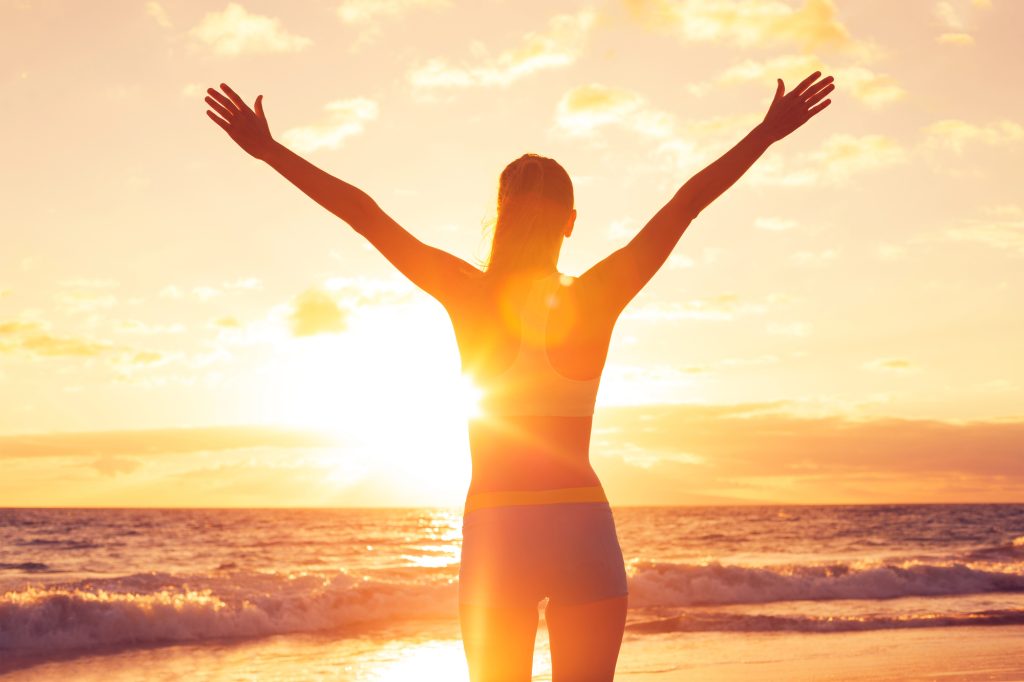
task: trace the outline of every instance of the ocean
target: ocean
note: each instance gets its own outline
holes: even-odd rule
[[[184,665],[194,679],[417,679],[425,664],[450,672],[435,679],[466,679],[456,617],[462,510],[444,509],[1,509],[0,514],[0,673],[16,678],[132,679],[132,671],[148,670],[134,679],[180,679]],[[962,632],[1024,625],[1024,505],[877,505],[861,506],[613,507],[629,578],[630,606],[620,665],[622,675],[651,673],[638,679],[687,679],[697,642],[712,642],[724,661],[756,642],[781,642],[780,635],[800,635],[805,649],[872,631],[889,637],[906,630]],[[550,679],[550,656],[541,632],[535,669],[538,679]]]

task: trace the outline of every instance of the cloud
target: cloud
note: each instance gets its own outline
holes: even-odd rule
[[[597,83],[574,87],[565,93],[556,106],[555,122],[557,127],[570,135],[587,136],[606,126],[620,126],[646,136],[661,138],[671,135],[675,124],[672,115],[648,107],[646,100],[634,91],[610,87]]]
[[[950,1],[943,0],[935,4],[935,15],[944,31],[935,39],[941,43],[962,46],[974,45],[974,38],[968,31],[968,23]],[[972,13],[974,8],[987,9],[991,8],[990,0],[972,0],[972,8],[964,8],[967,12]]]
[[[178,285],[170,284],[172,285],[167,285],[160,289],[158,296],[166,299],[179,300],[184,297],[184,293]]]
[[[150,335],[179,334],[185,331],[186,327],[180,323],[158,324],[151,324],[138,320],[130,319],[114,321],[113,326],[114,330],[121,333],[137,335]]]
[[[781,336],[806,337],[810,335],[811,326],[809,323],[796,321],[798,322],[778,323],[772,323],[767,325],[765,329],[768,334]]]
[[[259,278],[253,277],[249,277],[245,278],[240,278],[230,281],[225,281],[222,286],[226,289],[233,290],[257,290],[262,288],[262,282]]]
[[[240,321],[236,318],[232,316],[224,316],[213,321],[213,325],[220,328],[239,329],[243,327]]]
[[[936,39],[939,43],[961,46],[969,46],[974,44],[974,39],[970,34],[962,33],[955,33],[947,32],[939,35]]]
[[[143,464],[140,461],[131,459],[106,456],[94,461],[91,466],[104,475],[114,477],[119,473],[130,474],[136,471]]]
[[[716,82],[723,84],[758,82],[765,86],[766,97],[773,95],[777,78],[782,78],[788,90],[815,71],[834,76],[838,95],[848,93],[869,107],[876,109],[901,99],[906,95],[905,90],[890,75],[877,73],[862,65],[831,67],[815,55],[785,55],[762,61],[749,59],[729,67],[717,77]]]
[[[337,14],[343,22],[351,24],[365,24],[384,17],[393,18],[403,15],[412,9],[421,8],[437,9],[451,6],[451,0],[344,0],[337,9]]]
[[[783,44],[795,45],[805,49],[831,48],[867,53],[871,47],[854,40],[838,17],[833,0],[806,0],[799,8],[778,0],[626,0],[626,4],[632,15],[644,25],[655,30],[669,31],[688,42],[724,42],[742,46],[769,46]]]
[[[308,38],[288,33],[276,18],[250,13],[237,3],[231,2],[222,12],[208,12],[200,23],[189,31],[189,35],[211,48],[217,54],[228,56],[255,53],[275,53],[300,51],[310,45],[312,41]]]
[[[0,323],[0,352],[11,352],[22,351],[36,356],[55,357],[93,357],[105,354],[114,350],[113,344],[84,338],[51,335],[48,331],[48,325],[40,321],[32,320],[16,320]]]
[[[39,320],[13,320],[0,323],[0,353],[11,353],[20,352],[36,358],[76,358],[80,359],[100,357],[107,357],[113,365],[125,368],[163,364],[169,360],[168,356],[154,351],[142,350],[105,341],[92,339],[87,337],[63,336],[50,333],[48,324]]]
[[[788,161],[778,154],[768,156],[755,165],[748,174],[751,183],[768,186],[806,186],[818,184],[843,185],[854,176],[903,163],[907,160],[906,150],[893,138],[875,134],[856,136],[845,134],[835,134],[826,139],[817,150],[799,155],[794,160]]]
[[[818,252],[803,250],[793,253],[790,258],[794,263],[804,266],[819,267],[827,265],[835,260],[838,256],[838,252],[834,249],[825,249]]]
[[[164,28],[169,28],[173,26],[165,10],[160,3],[153,0],[151,0],[145,3],[145,9],[148,15],[160,26]]]
[[[264,426],[220,426],[214,427],[176,428],[133,430],[0,435],[0,458],[71,457],[101,458],[143,457],[176,453],[207,452],[259,447],[276,448],[329,447],[338,443],[335,437],[314,431]]]
[[[367,122],[376,118],[378,114],[378,106],[375,101],[360,97],[344,100],[336,100],[329,103],[324,107],[328,114],[328,120],[323,123],[289,129],[282,134],[283,143],[301,153],[309,153],[321,149],[337,149],[346,138],[362,133]]]
[[[726,321],[732,320],[741,315],[759,315],[767,312],[768,305],[743,301],[736,294],[722,294],[718,296],[694,299],[684,302],[650,303],[640,306],[627,308],[622,316],[628,319],[652,321],[681,320],[685,319]]]
[[[74,313],[94,312],[98,310],[111,308],[117,304],[117,297],[107,290],[120,286],[117,281],[107,278],[73,278],[58,281],[58,286],[62,289],[52,296],[63,312]]]
[[[540,70],[565,67],[576,61],[597,18],[593,11],[586,10],[571,14],[558,15],[549,20],[546,31],[527,33],[518,47],[504,51],[494,58],[487,58],[485,47],[476,44],[476,51],[481,54],[481,64],[454,66],[442,58],[434,58],[421,65],[414,67],[408,74],[409,81],[415,87],[421,89],[507,86],[517,80]]]
[[[63,312],[74,313],[83,313],[112,308],[117,304],[117,297],[112,294],[99,292],[94,290],[74,289],[67,291],[60,291],[52,295],[55,301]]]
[[[939,1],[935,7],[935,12],[941,23],[947,28],[959,30],[965,27],[964,23],[950,2],[946,1]]]
[[[946,229],[944,235],[947,240],[959,242],[971,242],[984,245],[1004,252],[1011,255],[1024,256],[1024,219],[1009,217],[1001,218],[995,216],[987,218],[980,218],[965,220],[958,226]]]
[[[295,299],[289,319],[291,329],[293,336],[302,337],[328,333],[336,333],[346,330],[346,315],[331,296],[323,290],[313,288],[305,291]]]
[[[592,457],[611,497],[623,504],[677,504],[700,494],[773,502],[826,503],[1015,501],[1024,493],[1024,419],[953,421],[883,417],[849,417],[839,414],[804,416],[795,413],[796,404],[782,402],[727,405],[652,405],[604,408],[596,413]],[[667,455],[643,471],[629,464],[627,452]],[[673,460],[673,453],[686,453],[699,459],[699,464]],[[782,486],[772,483],[780,476],[790,479]],[[966,488],[949,486],[950,481],[970,485]]]
[[[865,362],[862,366],[866,369],[877,371],[893,373],[905,373],[919,370],[916,366],[908,360],[901,358],[878,358]]]
[[[757,217],[754,222],[754,227],[759,229],[771,231],[786,231],[795,228],[798,224],[795,220],[776,217]]]
[[[926,145],[935,148],[951,150],[960,155],[968,145],[976,143],[993,146],[1024,141],[1024,126],[1009,120],[1001,120],[979,125],[958,119],[943,119],[924,128],[926,136]]]
[[[904,255],[906,251],[906,247],[888,243],[880,243],[877,248],[878,257],[882,260],[890,261],[897,260]]]
[[[1024,495],[1024,418],[962,421],[800,414],[798,404],[779,401],[722,405],[666,404],[601,407],[595,416],[592,460],[616,504],[675,504],[727,499],[742,502],[808,503],[1016,502]],[[7,462],[9,472],[40,458],[65,457],[89,467],[98,464],[111,475],[128,474],[129,462],[140,462],[150,478],[156,498],[138,500],[140,506],[207,503],[237,506],[243,502],[231,494],[232,483],[259,475],[267,481],[256,490],[275,504],[316,504],[308,486],[326,474],[314,455],[297,464],[293,455],[282,468],[279,451],[330,448],[334,454],[339,445],[336,436],[311,431],[260,426],[234,426],[75,433],[39,433],[0,436],[0,460]],[[323,504],[395,504],[394,484],[382,476],[372,495],[336,497]],[[309,474],[300,485],[273,486],[292,471]],[[40,504],[40,492],[18,498],[12,485],[8,497]],[[203,466],[197,468],[178,454],[202,456]],[[186,485],[189,495],[182,497],[163,493]],[[196,495],[203,485],[218,487],[207,495]],[[51,460],[33,466],[52,471]],[[259,504],[255,494],[244,503]]]

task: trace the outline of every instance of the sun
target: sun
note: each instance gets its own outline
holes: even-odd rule
[[[457,347],[448,321],[432,307],[413,304],[361,309],[343,333],[283,339],[274,353],[265,419],[268,423],[285,424],[333,434],[341,445],[334,451],[342,468],[346,451],[363,453],[371,462],[371,473],[387,472],[397,481],[414,481],[419,487],[439,493],[465,489],[469,466],[467,420],[480,414],[481,392],[460,369]]]

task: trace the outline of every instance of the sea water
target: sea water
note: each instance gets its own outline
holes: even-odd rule
[[[288,633],[335,643],[351,658],[346,669],[359,668],[362,648],[341,646],[384,626],[415,640],[415,633],[441,630],[456,637],[461,511],[450,509],[256,509],[250,510],[0,509],[0,669],[15,660],[19,668],[78,656],[180,645],[268,642]],[[1024,505],[874,505],[854,506],[623,507],[613,509],[629,577],[628,637],[689,639],[700,633],[847,632],[1024,624]]]

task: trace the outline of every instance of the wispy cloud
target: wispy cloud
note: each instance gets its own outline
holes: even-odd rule
[[[810,73],[817,71],[834,76],[838,94],[850,93],[853,97],[872,108],[880,108],[903,98],[907,93],[892,76],[878,73],[861,64],[847,66],[831,67],[816,55],[805,54],[801,55],[784,55],[765,60],[748,59],[728,68],[717,77],[716,82],[723,84],[758,82],[764,85],[768,96],[774,93],[777,78],[782,78],[790,89]]]
[[[926,135],[926,145],[936,148],[948,149],[958,154],[962,153],[968,146],[976,143],[993,146],[1024,141],[1024,126],[1009,120],[1000,120],[985,124],[975,124],[959,119],[944,119],[927,126],[924,131]]]
[[[349,99],[333,101],[324,106],[327,113],[327,121],[307,126],[292,128],[282,134],[282,142],[299,153],[308,153],[323,149],[337,149],[345,139],[363,133],[365,124],[378,116],[378,106],[375,101],[361,97]]]
[[[620,126],[640,134],[656,138],[663,138],[671,135],[675,124],[670,114],[651,108],[643,97],[634,91],[606,86],[597,82],[573,88],[565,93],[556,105],[555,124],[561,130],[571,135],[588,136],[607,126]]]
[[[122,369],[136,367],[153,366],[168,361],[169,357],[160,352],[136,348],[83,336],[58,335],[51,332],[49,323],[36,319],[22,319],[0,322],[0,353],[20,353],[37,360],[52,358],[86,359],[103,357],[108,359],[112,366]]]
[[[654,405],[606,408],[596,416],[593,452],[608,482],[609,494],[627,504],[675,504],[688,499],[688,492],[730,496],[740,499],[785,502],[898,502],[1012,500],[1024,493],[1024,460],[1018,456],[1024,446],[1024,420],[948,422],[924,419],[854,418],[838,414],[801,416],[797,405],[779,402],[727,405]],[[666,453],[642,474],[620,453],[641,452],[648,456]],[[948,488],[950,476],[971,484],[971,490]],[[675,461],[671,455],[682,451],[698,458],[687,463]],[[789,477],[785,486],[771,485],[771,477]],[[735,477],[742,477],[747,486],[735,486]]]
[[[790,230],[796,227],[798,223],[794,220],[790,219],[775,217],[757,217],[754,222],[754,227],[760,229],[770,231],[785,231]]]
[[[966,33],[946,32],[939,35],[936,39],[939,43],[961,46],[968,46],[973,45],[975,41],[972,35]]]
[[[969,6],[961,5],[960,10],[947,0],[942,0],[934,5],[934,14],[942,30],[935,40],[941,43],[960,46],[969,46],[974,44],[975,40],[970,32],[969,19],[965,19],[961,12],[972,15],[975,9],[991,9],[991,2],[987,0],[972,0]]]
[[[174,453],[217,451],[259,447],[309,447],[330,446],[337,443],[336,437],[314,431],[279,427],[255,426],[218,426],[205,427],[130,430],[12,435],[0,435],[0,452],[3,458],[70,457],[96,457],[155,456]]]
[[[717,296],[695,299],[683,302],[650,303],[625,309],[622,317],[628,319],[655,321],[680,320],[711,320],[728,321],[742,315],[760,315],[767,312],[768,308],[767,304],[743,300],[736,294],[722,294]]]
[[[337,9],[337,14],[343,22],[351,24],[365,24],[383,18],[394,18],[404,15],[413,9],[424,8],[437,9],[451,6],[451,0],[344,0]]]
[[[725,42],[742,46],[764,46],[788,44],[807,49],[832,48],[850,51],[866,52],[870,49],[867,45],[854,40],[839,18],[835,3],[831,0],[806,0],[800,7],[778,0],[626,0],[626,5],[634,17],[643,24],[655,30],[672,32],[684,40],[695,42]]]
[[[954,227],[947,228],[944,232],[945,239],[958,242],[971,242],[984,245],[1014,256],[1024,256],[1024,210],[1014,205],[1003,205],[988,208],[981,217],[964,220]]]
[[[302,337],[328,333],[336,333],[346,330],[346,315],[334,299],[326,292],[320,289],[313,288],[305,291],[295,299],[289,319],[292,334],[297,337]]]
[[[782,336],[789,336],[803,338],[809,336],[811,332],[811,324],[806,322],[798,321],[791,322],[780,322],[770,323],[764,328],[768,334]]]
[[[239,4],[232,2],[223,11],[207,13],[198,25],[189,30],[189,35],[201,43],[209,47],[217,54],[228,56],[234,56],[251,53],[275,53],[300,51],[312,43],[311,39],[287,32],[277,18],[251,13]]]
[[[586,10],[571,14],[564,14],[553,17],[544,31],[527,33],[519,46],[502,52],[497,57],[489,58],[483,45],[477,45],[476,49],[481,55],[477,64],[455,66],[443,58],[434,58],[412,69],[407,76],[414,87],[421,89],[506,86],[519,79],[541,70],[565,67],[575,62],[582,51],[587,37],[595,23],[596,16],[593,11]]]
[[[865,362],[862,366],[867,370],[892,373],[905,373],[916,372],[921,369],[909,360],[902,358],[884,357],[886,358],[876,358]]]
[[[103,355],[114,351],[116,347],[112,343],[80,337],[59,336],[49,333],[49,324],[36,320],[15,320],[0,323],[0,352],[11,352],[22,351],[37,357],[93,357]]]
[[[820,267],[826,266],[838,258],[839,251],[830,248],[819,251],[800,250],[791,255],[791,261],[801,266]]]
[[[166,11],[160,3],[153,0],[149,0],[145,5],[146,13],[160,26],[164,28],[168,28],[172,27],[172,23],[169,18]]]
[[[859,136],[836,134],[826,139],[817,150],[799,155],[790,160],[778,154],[769,156],[750,171],[750,181],[756,184],[771,186],[807,186],[819,184],[843,185],[854,176],[907,162],[907,151],[894,138],[876,134]]]
[[[112,279],[96,278],[73,278],[58,281],[59,290],[52,297],[63,312],[72,313],[87,313],[114,307],[119,300],[110,290],[119,287],[118,282]]]

